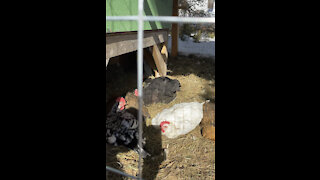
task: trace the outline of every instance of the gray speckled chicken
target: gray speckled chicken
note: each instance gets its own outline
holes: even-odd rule
[[[139,137],[138,128],[138,121],[135,116],[125,109],[123,109],[118,105],[122,103],[121,102],[121,101],[117,101],[112,108],[106,119],[106,137],[107,143],[115,146],[122,145],[134,150],[139,153],[138,141]],[[143,148],[141,154],[144,159],[147,155],[149,155]],[[145,144],[144,140],[143,142],[143,146]]]

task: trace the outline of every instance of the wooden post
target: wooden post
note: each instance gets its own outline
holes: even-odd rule
[[[178,54],[178,33],[179,35],[178,29],[178,25],[177,23],[173,23],[172,26],[171,34],[172,42],[171,56],[174,57],[176,57]],[[173,10],[172,15],[174,16],[178,16],[178,0],[173,0]]]
[[[208,0],[208,9],[213,9],[214,0]]]
[[[167,42],[165,42],[161,44],[162,46],[161,50],[161,54],[165,56],[164,59],[165,57],[166,62],[164,63],[168,64],[167,59],[168,61],[168,53],[167,46]]]
[[[167,72],[167,63],[166,65],[167,59],[165,50],[162,52],[164,52],[162,55],[161,50],[163,50],[163,47],[160,43],[161,48],[158,47],[158,45],[154,45],[152,49],[152,55],[157,68],[159,73],[160,73],[161,76],[166,76]]]
[[[159,77],[160,77],[160,75],[157,69],[155,62],[151,53],[148,49],[147,47],[145,50],[144,48],[144,54],[143,52],[144,57],[144,61],[146,61],[146,62],[149,66],[154,72],[156,78]]]

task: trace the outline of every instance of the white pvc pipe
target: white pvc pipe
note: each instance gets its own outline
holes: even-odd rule
[[[143,21],[159,21],[163,22],[180,23],[215,23],[215,17],[182,17],[164,16],[142,16]],[[137,21],[139,20],[139,16],[106,16],[106,20],[109,21]]]
[[[139,154],[139,161],[138,163],[139,173],[138,175],[139,179],[142,179],[142,169],[141,165],[142,165],[141,159],[142,147],[143,128],[142,117],[143,95],[142,83],[143,81],[143,32],[144,21],[143,18],[144,7],[143,9],[144,4],[144,0],[139,0],[138,3],[138,10],[139,14],[138,19],[138,37],[137,35],[138,40],[137,59],[137,71],[138,69],[137,76],[138,98],[139,107],[138,111],[138,115],[139,127],[138,126],[139,133],[139,137],[138,142],[140,151]]]

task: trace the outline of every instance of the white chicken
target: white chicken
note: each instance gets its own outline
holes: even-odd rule
[[[203,117],[203,105],[204,103],[192,102],[190,103],[185,103],[177,104],[168,109],[165,109],[154,117],[152,120],[152,125],[156,125],[154,126],[160,125],[161,129],[163,135],[167,136],[169,138],[175,138],[179,136],[179,135],[183,135],[188,133],[194,129],[201,121]]]

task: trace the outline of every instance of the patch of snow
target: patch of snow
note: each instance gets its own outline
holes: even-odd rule
[[[189,55],[191,54],[204,57],[215,57],[215,38],[208,38],[200,40],[200,43],[195,43],[191,37],[183,41],[179,38],[178,39],[178,53],[182,55]],[[171,36],[169,36],[168,39],[168,49],[170,53],[171,51]]]

